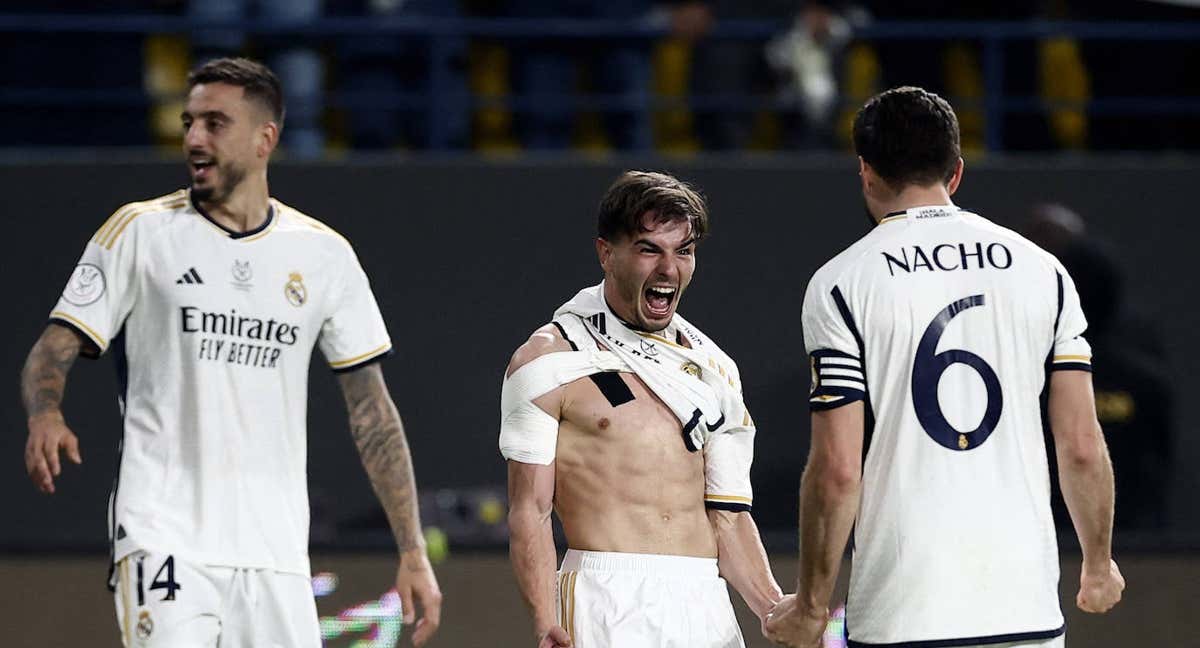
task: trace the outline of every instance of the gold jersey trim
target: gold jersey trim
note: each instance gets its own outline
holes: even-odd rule
[[[97,343],[98,349],[101,353],[107,349],[108,343],[103,336],[99,335],[97,332],[77,318],[63,311],[55,310],[50,315],[51,318],[60,318],[74,325],[89,336],[96,345]]]
[[[708,501],[726,502],[733,503],[752,504],[752,498],[740,496],[731,495],[709,494],[705,494],[704,499]]]
[[[91,240],[101,246],[111,250],[116,241],[132,221],[143,214],[159,211],[168,211],[180,208],[187,204],[187,195],[186,190],[180,190],[153,200],[130,203],[121,207],[101,225]]]
[[[340,368],[358,363],[379,355],[386,352],[392,348],[392,344],[389,342],[380,347],[351,358],[329,362],[330,367],[335,368]]]

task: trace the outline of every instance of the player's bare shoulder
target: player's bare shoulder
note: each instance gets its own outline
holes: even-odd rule
[[[506,376],[510,376],[519,369],[536,359],[549,353],[571,351],[571,345],[563,336],[558,327],[551,323],[536,329],[526,341],[514,351],[506,370]]]

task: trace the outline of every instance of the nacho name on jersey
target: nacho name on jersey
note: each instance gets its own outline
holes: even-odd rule
[[[912,245],[903,247],[890,251],[880,251],[891,276],[923,272],[952,271],[962,271],[987,268],[1006,270],[1012,266],[1013,256],[1011,252],[1002,242],[978,242],[960,243],[943,243],[932,246]]]
[[[275,369],[284,348],[293,346],[297,343],[300,329],[299,325],[273,318],[264,319],[240,313],[235,309],[224,312],[210,312],[194,306],[180,306],[181,330],[185,336],[194,336],[198,338],[197,352],[198,359],[231,364]]]

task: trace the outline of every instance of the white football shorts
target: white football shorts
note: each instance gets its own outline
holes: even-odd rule
[[[302,575],[271,570],[198,565],[169,554],[149,551],[138,551],[117,562],[115,598],[117,618],[124,648],[321,648],[321,640],[317,612],[310,579]]]
[[[571,637],[575,648],[745,648],[724,579],[719,577],[716,559],[659,555],[567,550],[558,577],[558,621]]]

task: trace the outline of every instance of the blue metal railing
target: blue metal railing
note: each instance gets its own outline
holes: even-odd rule
[[[389,16],[357,17],[324,17],[310,21],[285,23],[259,19],[234,22],[203,22],[180,16],[152,15],[66,15],[0,14],[0,34],[188,34],[226,30],[249,35],[301,37],[318,43],[321,39],[351,36],[391,36],[421,39],[427,44],[429,91],[369,94],[331,93],[328,98],[333,106],[369,105],[428,113],[430,149],[443,150],[449,145],[439,117],[456,102],[473,107],[501,106],[518,112],[546,107],[546,99],[540,97],[536,104],[520,96],[482,98],[451,90],[453,43],[466,37],[518,41],[571,38],[610,41],[650,41],[668,36],[665,26],[648,20],[631,22],[604,20],[544,19],[454,19]],[[874,22],[855,29],[854,38],[859,41],[910,40],[967,40],[980,43],[985,91],[983,102],[986,147],[991,151],[1004,148],[1003,114],[1043,111],[1059,107],[1084,108],[1094,114],[1147,114],[1200,115],[1200,97],[1095,97],[1083,104],[1057,105],[1037,97],[1007,95],[1004,88],[1005,65],[1004,46],[1010,42],[1054,37],[1129,42],[1196,42],[1200,48],[1200,22],[1157,23],[1032,21],[1022,22]],[[603,112],[642,112],[647,119],[652,111],[683,106],[719,111],[744,112],[766,109],[786,110],[782,102],[761,96],[709,95],[675,99],[640,93],[639,97],[611,95],[562,95],[554,106]],[[72,105],[137,106],[150,101],[140,89],[0,88],[0,105]],[[782,32],[787,24],[757,21],[724,21],[706,38],[763,41]]]

